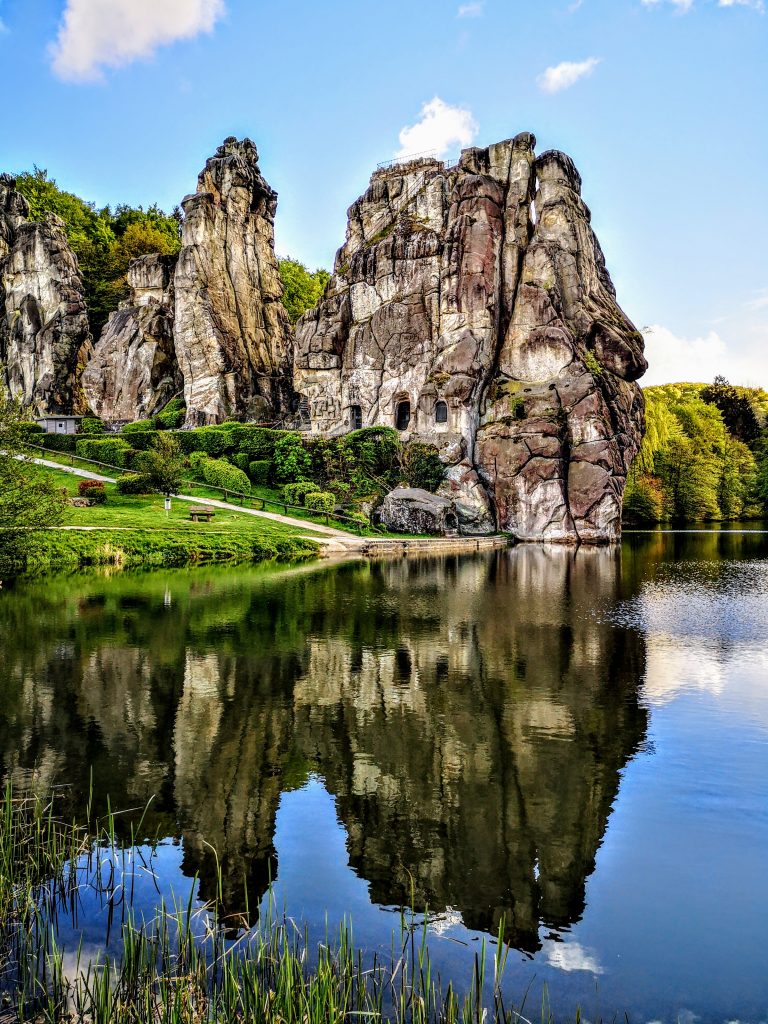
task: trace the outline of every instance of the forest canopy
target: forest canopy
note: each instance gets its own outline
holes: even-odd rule
[[[630,472],[625,497],[625,519],[629,522],[728,520],[753,517],[768,512],[768,393],[761,388],[735,387],[719,376],[711,385],[684,383],[655,386],[644,389],[646,405],[646,435]]]

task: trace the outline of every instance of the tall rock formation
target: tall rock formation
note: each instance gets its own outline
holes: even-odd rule
[[[255,419],[270,419],[278,413],[290,391],[291,352],[289,322],[281,301],[282,289],[274,247],[274,220],[277,196],[260,173],[256,146],[248,139],[241,141],[229,137],[199,174],[197,192],[183,200],[182,246],[175,272],[175,347],[182,374],[189,425],[218,422],[231,414],[243,414]]]
[[[174,298],[173,277],[176,265],[176,256],[153,254],[132,261],[128,271],[129,297],[109,319],[83,376],[83,385],[90,408],[100,417],[112,421],[146,418],[160,411],[172,397],[181,393],[183,382],[176,357],[174,339]]]
[[[456,166],[424,159],[377,170],[366,193],[350,208],[346,242],[336,256],[335,271],[321,303],[298,322],[293,383],[309,404],[312,429],[339,433],[358,425],[390,424],[404,435],[437,444],[447,469],[442,492],[454,499],[464,532],[481,533],[500,528],[524,540],[607,542],[618,538],[626,473],[641,441],[644,424],[642,393],[634,382],[646,369],[640,334],[620,309],[580,191],[580,178],[569,157],[553,151],[536,158],[534,137],[526,133],[488,148],[465,150]]]
[[[83,286],[76,258],[67,241],[63,221],[49,213],[41,223],[29,222],[29,205],[15,187],[15,179],[8,175],[0,175],[0,364],[4,387],[33,414],[55,413],[76,414],[86,411],[81,382],[83,368],[92,351]]]

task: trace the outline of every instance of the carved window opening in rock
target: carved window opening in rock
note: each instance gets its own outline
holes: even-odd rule
[[[448,531],[453,531],[458,529],[458,522],[457,517],[453,512],[448,512],[445,517],[445,529]]]
[[[405,431],[409,426],[411,415],[411,408],[410,401],[405,400],[398,402],[396,409],[396,427],[398,431]]]
[[[446,424],[448,421],[448,406],[446,402],[442,400],[436,401],[435,410],[435,424]]]
[[[360,405],[351,405],[349,413],[349,424],[351,430],[358,430],[362,428],[362,410]]]

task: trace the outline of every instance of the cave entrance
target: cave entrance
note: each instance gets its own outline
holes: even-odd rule
[[[350,408],[349,424],[351,430],[358,430],[362,428],[362,410],[360,405],[352,405]]]
[[[435,407],[435,422],[438,424],[444,424],[448,422],[448,407],[446,402],[442,400],[437,400]]]
[[[409,426],[411,415],[411,406],[409,401],[406,400],[398,402],[396,409],[396,427],[398,431],[405,431]]]

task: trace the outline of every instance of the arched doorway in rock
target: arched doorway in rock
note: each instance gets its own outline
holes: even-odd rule
[[[397,431],[405,431],[409,426],[411,415],[411,406],[409,400],[402,400],[397,403],[395,420],[396,424]]]
[[[445,514],[444,525],[446,532],[456,532],[458,529],[458,520],[455,513],[450,511]]]
[[[438,400],[435,405],[434,413],[435,417],[435,424],[444,424],[448,422],[448,404],[443,400]]]
[[[358,430],[362,428],[363,419],[362,418],[362,410],[360,405],[351,405],[349,412],[349,422],[350,430]]]

